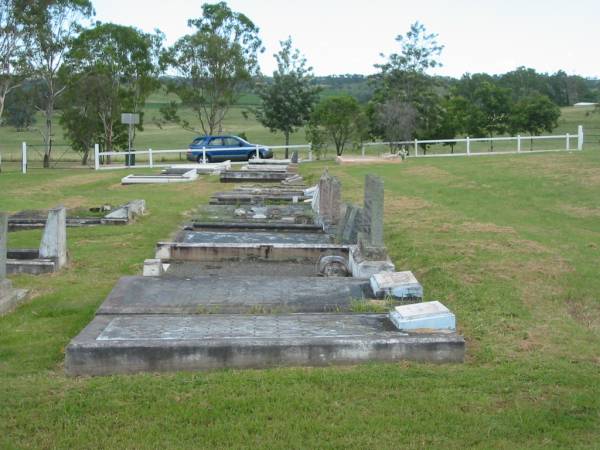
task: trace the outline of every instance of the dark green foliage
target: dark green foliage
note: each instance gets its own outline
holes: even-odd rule
[[[338,156],[342,155],[346,145],[352,138],[361,138],[361,132],[364,128],[365,120],[358,102],[355,98],[348,95],[329,97],[322,100],[315,109],[311,121],[314,126],[319,126],[323,128],[333,142],[336,148],[336,152]],[[311,133],[316,136],[315,132]]]
[[[513,107],[511,117],[511,128],[514,132],[525,131],[532,135],[540,135],[543,131],[550,132],[558,125],[558,120],[560,117],[560,108],[553,103],[548,97],[540,94],[534,93],[518,101]],[[530,144],[533,145],[533,140]]]
[[[134,28],[110,24],[98,24],[93,28],[83,31],[73,43],[61,72],[61,78],[67,87],[65,106],[61,122],[66,131],[66,136],[71,142],[74,148],[84,153],[84,159],[94,141],[102,144],[105,150],[110,151],[116,148],[123,148],[127,142],[127,127],[121,123],[121,112],[140,113],[140,124],[135,126],[139,130],[143,130],[143,110],[147,97],[159,87],[157,59],[162,37],[160,33],[154,35],[146,34]]]
[[[308,121],[319,94],[320,89],[312,84],[312,68],[307,66],[306,60],[300,53],[298,49],[292,50],[292,42],[290,38],[281,42],[281,50],[273,56],[277,59],[277,69],[273,74],[272,82],[259,84],[258,93],[262,103],[256,112],[256,116],[259,122],[273,132],[279,131],[283,132],[285,139],[285,145],[289,145],[290,134],[294,132]],[[286,147],[286,159],[289,151]]]
[[[10,91],[6,98],[5,115],[5,124],[15,127],[17,131],[23,131],[28,129],[37,122],[35,115],[37,110],[35,106],[36,102],[37,89],[35,85],[31,83],[26,83],[15,88]]]
[[[189,21],[188,25],[195,28],[195,32],[179,39],[162,57],[162,66],[173,68],[181,78],[168,83],[168,89],[179,97],[182,106],[192,109],[199,121],[201,130],[208,135],[220,130],[222,122],[229,109],[237,100],[243,87],[259,74],[258,53],[263,51],[262,44],[258,36],[258,29],[249,18],[243,14],[232,11],[224,1],[216,4],[204,4],[202,17]],[[196,130],[190,123],[178,114],[180,103],[173,102],[161,110],[165,121],[178,123],[186,129]]]

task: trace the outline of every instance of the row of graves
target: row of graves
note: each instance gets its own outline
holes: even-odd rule
[[[423,302],[423,289],[411,272],[397,272],[387,253],[383,239],[384,188],[382,179],[366,176],[364,201],[361,207],[342,204],[342,186],[339,180],[325,172],[316,186],[306,186],[293,161],[279,162],[251,162],[245,169],[220,173],[222,183],[236,183],[233,189],[214,194],[209,204],[200,206],[168,241],[157,242],[155,257],[144,262],[143,275],[121,277],[88,326],[67,346],[65,368],[69,375],[103,375],[123,373],[287,366],[349,364],[375,360],[382,361],[410,360],[442,363],[464,361],[464,338],[456,333],[454,316],[441,302]]]

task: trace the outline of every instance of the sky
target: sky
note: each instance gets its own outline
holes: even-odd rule
[[[492,74],[504,73],[520,66],[531,67],[541,72],[555,72],[562,69],[568,73],[600,78],[600,0],[478,0],[419,0],[410,2],[397,0],[297,0],[293,2],[273,0],[228,0],[229,8],[247,15],[259,28],[265,51],[260,58],[262,73],[270,75],[276,66],[273,56],[279,49],[279,42],[291,36],[294,46],[304,54],[316,75],[345,74],[349,73],[368,74],[377,72],[373,65],[385,61],[380,55],[400,51],[395,37],[408,31],[410,24],[420,20],[430,32],[438,33],[438,42],[445,46],[440,58],[443,65],[431,73],[456,77],[466,73],[486,72]],[[170,45],[180,37],[193,31],[187,27],[187,19],[201,17],[201,0],[92,0],[96,13],[96,20],[134,26],[148,32],[158,28],[166,35],[166,44]]]

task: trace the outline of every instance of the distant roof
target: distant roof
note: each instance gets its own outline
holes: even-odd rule
[[[590,102],[579,102],[574,104],[575,107],[593,106],[599,105],[597,104],[599,103]]]

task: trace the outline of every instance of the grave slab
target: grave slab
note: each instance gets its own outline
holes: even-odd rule
[[[241,244],[328,244],[332,242],[331,238],[327,235],[323,233],[293,233],[289,232],[283,233],[272,232],[240,231],[229,232],[223,231],[185,231],[176,238],[177,242],[188,243]]]
[[[222,313],[233,314],[264,313],[324,312],[349,311],[353,300],[373,297],[368,281],[350,278],[284,277],[256,276],[251,275],[245,276],[198,276],[191,278],[178,278],[166,276],[152,278],[137,276],[121,278],[96,314],[193,314]]]
[[[283,366],[319,366],[335,364],[354,364],[366,361],[389,361],[410,360],[437,363],[462,362],[464,358],[464,338],[453,333],[425,335],[397,332],[384,314],[294,314],[265,316],[249,315],[200,315],[186,316],[154,315],[121,316],[99,315],[70,343],[66,350],[65,369],[68,375],[106,375],[122,373],[210,370],[229,368],[261,368]]]
[[[453,331],[456,329],[455,316],[448,308],[438,301],[429,302],[398,306],[393,309],[390,313],[389,318],[399,330],[433,330],[440,331],[448,330]]]

